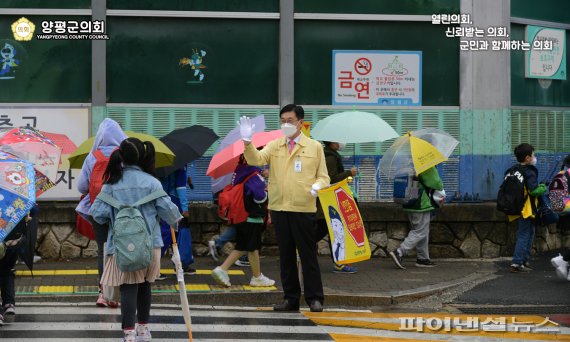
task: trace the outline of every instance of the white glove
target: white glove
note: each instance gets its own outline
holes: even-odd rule
[[[240,130],[240,134],[243,141],[250,142],[251,142],[252,137],[254,130],[255,126],[256,125],[251,123],[251,119],[243,115],[237,123],[238,126]]]
[[[310,192],[313,197],[318,197],[318,192],[321,188],[321,186],[316,183],[314,183],[311,188]]]

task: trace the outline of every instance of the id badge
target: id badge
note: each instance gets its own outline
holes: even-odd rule
[[[300,159],[297,159],[294,164],[294,171],[297,172],[301,172],[302,170],[302,163]]]

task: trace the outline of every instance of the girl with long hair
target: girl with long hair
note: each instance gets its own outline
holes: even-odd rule
[[[152,263],[146,268],[132,272],[121,272],[117,264],[113,239],[113,229],[109,230],[108,238],[105,252],[107,256],[101,281],[102,285],[111,286],[120,286],[122,325],[124,333],[124,341],[150,341],[151,336],[148,324],[150,315],[151,299],[151,283],[155,281],[160,271],[160,252],[163,245],[158,217],[174,226],[182,217],[176,205],[170,199],[166,194],[161,197],[138,207],[145,220],[153,244]],[[112,153],[105,174],[106,183],[100,191],[125,204],[133,204],[148,195],[158,190],[162,190],[161,184],[154,176],[155,152],[154,145],[150,142],[143,142],[136,138],[126,138],[120,145],[119,149]],[[112,226],[118,210],[98,198],[91,207],[90,212],[95,221]]]

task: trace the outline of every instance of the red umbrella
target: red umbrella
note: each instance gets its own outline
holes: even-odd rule
[[[47,138],[51,140],[58,146],[62,149],[62,154],[65,155],[73,153],[77,148],[75,144],[68,136],[64,134],[45,132],[46,131],[41,131],[42,134]]]
[[[223,176],[234,171],[238,163],[240,155],[244,152],[244,143],[240,140],[232,144],[213,156],[208,168],[206,175],[216,178]],[[273,140],[283,137],[284,135],[280,129],[268,132],[259,132],[254,134],[252,138],[252,143],[256,148],[264,146]]]

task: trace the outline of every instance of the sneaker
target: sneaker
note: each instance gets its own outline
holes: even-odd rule
[[[403,265],[403,257],[400,253],[398,249],[395,250],[389,253],[397,267],[401,268],[402,269],[406,269]]]
[[[333,268],[333,273],[338,273],[353,274],[357,272],[357,268],[349,265],[337,264],[335,264]]]
[[[193,268],[189,266],[188,265],[185,269],[184,267],[183,273],[186,275],[195,275],[197,271]]]
[[[528,268],[521,264],[513,264],[515,263],[511,264],[509,269],[511,273],[527,273],[531,271],[532,270]]]
[[[146,342],[151,341],[152,338],[148,324],[137,324],[136,331],[136,341],[139,342]]]
[[[161,281],[166,280],[167,278],[167,276],[161,273],[159,273],[159,274],[156,278],[156,280]]]
[[[6,322],[10,322],[14,321],[16,313],[14,304],[7,304],[3,306],[4,314],[4,319]]]
[[[238,259],[234,264],[237,266],[244,267],[249,267],[250,265],[250,263],[247,256],[248,255],[244,255]]]
[[[209,240],[211,241],[208,241],[209,254],[215,262],[218,262],[219,260],[219,254],[214,240]]]
[[[98,298],[96,302],[96,306],[101,307],[108,307],[108,303],[106,299],[104,297],[103,293],[99,293],[99,294]]]
[[[257,287],[267,287],[275,285],[275,281],[268,278],[262,274],[261,274],[257,277],[253,276],[250,282],[250,286]]]
[[[131,330],[123,330],[124,333],[123,342],[137,342],[137,335],[135,330],[133,329],[129,329]]]
[[[533,270],[530,266],[530,263],[528,261],[524,261],[522,265],[527,269],[530,271],[534,271]]]
[[[429,259],[417,259],[415,265],[417,267],[433,267],[437,266],[436,264]]]
[[[36,263],[37,263],[42,260],[42,257],[37,255],[34,255],[33,260],[34,265]]]
[[[216,267],[212,272],[212,276],[218,283],[227,287],[231,286],[229,279],[228,273],[220,267]]]
[[[565,281],[568,277],[568,262],[564,261],[562,256],[560,254],[559,256],[552,258],[551,261],[552,266],[556,269],[556,273],[559,278]]]
[[[114,301],[107,301],[108,307],[111,308],[118,308],[120,304],[118,303],[120,302]]]

